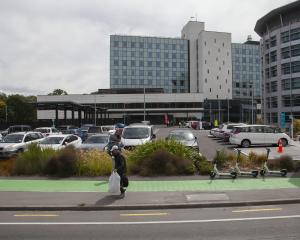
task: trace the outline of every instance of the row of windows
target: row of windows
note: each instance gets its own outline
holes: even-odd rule
[[[300,72],[300,61],[294,61],[294,62],[282,64],[281,66],[281,70],[282,74],[287,74]]]
[[[249,63],[256,64],[260,64],[260,62],[259,58],[245,57],[234,57],[233,60],[233,62],[238,63]]]
[[[300,44],[296,44],[298,45],[294,45],[290,47],[286,47],[281,49],[281,55],[283,59],[289,58],[292,57],[300,56]]]
[[[268,93],[273,92],[277,92],[278,88],[276,87],[278,86],[277,81],[273,81],[270,83],[266,83],[266,92]]]
[[[118,85],[146,85],[148,86],[153,85],[166,86],[164,87],[171,86],[185,86],[187,85],[187,81],[183,80],[174,80],[174,78],[171,79],[173,80],[168,79],[164,79],[167,81],[165,81],[162,79],[156,79],[158,80],[152,79],[141,79],[143,78],[135,79],[131,79],[123,78],[121,79],[117,78],[113,78],[112,80],[112,84],[113,86]]]
[[[233,48],[233,54],[239,55],[243,54],[244,55],[259,55],[259,50],[257,49],[247,49]]]
[[[256,72],[260,72],[260,67],[258,66],[255,67],[250,65],[233,65],[233,70],[236,71],[241,71]]]
[[[165,62],[159,61],[140,61],[130,60],[132,61],[124,60],[113,60],[113,66],[133,67],[156,67],[163,68],[161,67],[168,68],[187,68],[187,63],[185,62],[175,62],[163,61]]]
[[[292,84],[292,89],[299,89],[300,89],[300,77],[296,77],[298,78],[286,79],[282,80],[282,90],[290,90],[291,88],[290,87]]]
[[[133,42],[121,41],[113,40],[112,42],[112,46],[115,48],[134,48],[143,49],[147,48],[148,49],[156,49],[175,50],[185,50],[187,49],[187,45],[183,44],[177,44],[159,43],[155,43],[147,42],[149,43],[141,42]]]
[[[201,108],[203,107],[203,103],[199,102],[171,102],[167,103],[146,103],[146,108],[191,108]],[[100,107],[111,109],[122,109],[126,108],[135,109],[139,109],[144,108],[144,103],[111,103],[107,104],[100,104]]]
[[[283,96],[282,97],[282,105],[285,107],[290,107],[291,105],[294,106],[300,106],[300,95],[292,95],[292,99],[290,96],[291,95],[285,95]]]
[[[129,70],[121,70],[123,71],[116,69],[112,70],[112,75],[115,76],[147,76],[166,77],[171,77],[171,76],[175,77],[179,77],[186,78],[188,74],[187,72],[177,71],[163,71],[139,70],[133,70],[135,69]]]
[[[291,31],[286,31],[281,33],[281,42],[283,43],[291,41],[300,39],[300,28],[297,28],[293,29],[289,30]]]
[[[130,58],[128,57],[135,58],[156,58],[175,59],[187,59],[187,53],[177,52],[179,53],[161,52],[135,51],[124,51],[112,50],[112,56],[115,57],[119,57]]]
[[[260,75],[258,74],[244,74],[237,73],[233,74],[233,79],[236,80],[260,80]]]

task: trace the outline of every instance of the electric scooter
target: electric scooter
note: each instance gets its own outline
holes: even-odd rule
[[[236,163],[234,167],[234,169],[236,172],[238,176],[251,176],[255,178],[257,177],[259,172],[258,170],[246,171],[242,171],[239,167],[240,158],[241,150],[239,149],[235,149],[236,152],[237,150],[237,158]]]
[[[281,177],[285,177],[287,174],[287,169],[275,170],[270,170],[267,165],[268,160],[270,151],[270,148],[266,148],[267,152],[267,155],[266,160],[263,165],[262,169],[260,171],[260,175],[263,177],[267,175],[280,175]]]
[[[220,172],[217,167],[217,160],[214,160],[213,162],[214,166],[212,171],[210,173],[210,179],[214,179],[216,177],[229,177],[233,179],[235,179],[237,177],[237,173],[233,170],[230,172]]]

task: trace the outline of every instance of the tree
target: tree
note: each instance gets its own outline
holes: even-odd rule
[[[48,94],[49,95],[67,95],[69,94],[65,91],[61,89],[54,89],[53,92]]]

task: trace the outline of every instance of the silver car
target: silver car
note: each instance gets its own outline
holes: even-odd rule
[[[20,152],[23,152],[27,148],[29,144],[33,143],[37,143],[41,141],[44,138],[42,134],[38,132],[17,132],[19,133],[14,133],[6,135],[2,141],[0,143],[0,157],[10,157]]]
[[[107,145],[109,140],[109,135],[107,134],[98,134],[91,136],[84,142],[78,147],[81,149],[86,150],[95,149],[103,151]]]
[[[167,138],[168,139],[173,139],[188,147],[189,147],[199,152],[199,147],[197,137],[195,137],[192,131],[183,129],[181,130],[174,130],[170,132]]]

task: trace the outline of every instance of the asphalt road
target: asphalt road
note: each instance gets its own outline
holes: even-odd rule
[[[1,212],[0,217],[0,239],[111,239],[204,239],[208,240],[213,239],[228,239],[232,240],[241,239],[245,240],[252,239],[300,239],[300,205],[284,205],[280,206],[261,206],[242,208],[187,209],[175,210],[145,211],[122,211],[74,212]]]

